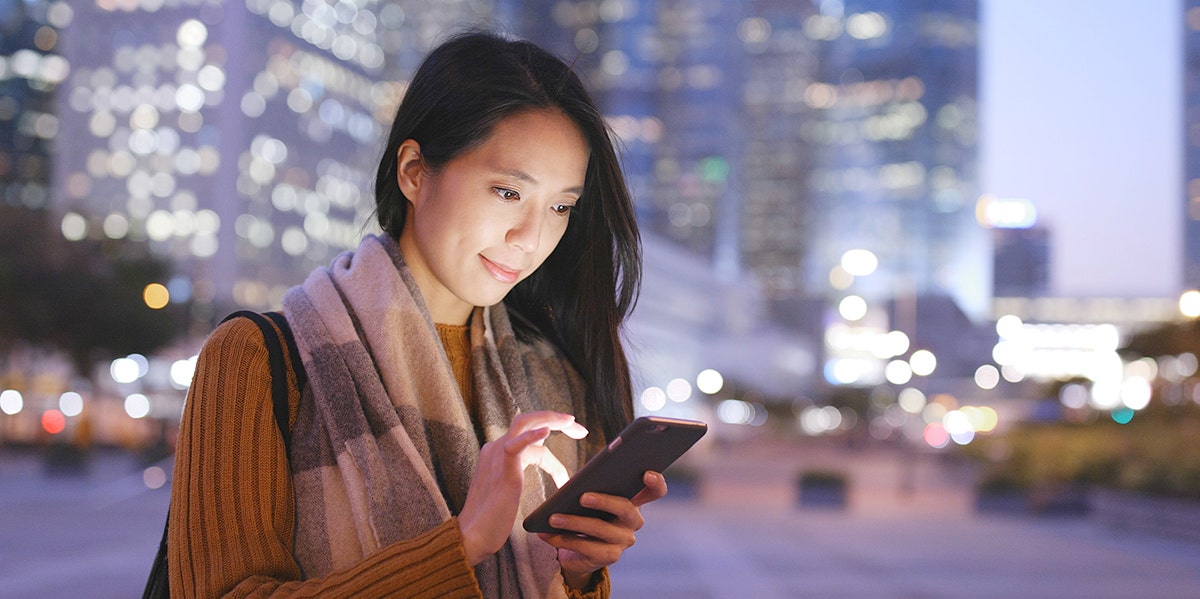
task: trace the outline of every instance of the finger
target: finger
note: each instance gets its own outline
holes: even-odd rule
[[[521,454],[530,447],[541,443],[549,436],[550,431],[547,427],[542,427],[523,432],[523,433],[504,441],[504,447],[506,452],[510,455],[517,455]],[[527,465],[523,463],[522,466]]]
[[[634,543],[636,529],[625,525],[619,519],[611,522],[597,518],[568,514],[553,514],[549,521],[553,527],[566,533],[559,533],[561,537],[576,538],[580,536],[605,544],[621,547],[628,547]]]
[[[558,458],[547,448],[543,446],[529,448],[529,453],[535,453],[535,461],[531,462],[536,465],[551,476],[555,483],[556,487],[560,488],[566,483],[570,476],[566,468]]]
[[[593,518],[589,518],[604,523],[614,525],[634,531],[639,530],[644,524],[644,520],[638,507],[632,504],[630,500],[620,496],[611,495],[589,492],[582,495],[579,502],[583,507],[611,514],[616,518],[611,523]]]
[[[633,545],[633,539],[626,545],[618,545],[607,543],[590,538],[569,534],[542,534],[538,535],[543,541],[557,549],[572,552],[577,555],[574,559],[588,564],[595,569],[613,565],[619,560],[624,550]]]
[[[665,497],[668,491],[667,485],[664,476],[658,472],[648,471],[643,475],[643,481],[646,487],[631,499],[632,504],[638,507]]]
[[[514,418],[509,432],[519,434],[531,429],[545,427],[553,431],[562,431],[571,438],[580,439],[584,438],[588,433],[587,429],[577,422],[573,415],[551,411],[541,411],[521,414]]]

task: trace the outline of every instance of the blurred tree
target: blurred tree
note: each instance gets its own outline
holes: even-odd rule
[[[51,223],[48,211],[0,205],[0,354],[21,343],[60,350],[69,356],[79,373],[87,377],[93,363],[134,352],[148,354],[164,346],[184,331],[185,321],[181,307],[173,304],[157,311],[147,306],[142,295],[147,284],[164,281],[170,275],[170,264],[151,254],[146,244],[140,242],[87,239],[70,242]]]

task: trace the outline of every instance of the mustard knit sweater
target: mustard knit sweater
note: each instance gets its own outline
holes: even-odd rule
[[[304,579],[292,555],[295,514],[293,492],[284,446],[273,416],[267,350],[258,327],[248,319],[238,317],[216,328],[201,352],[180,429],[170,507],[168,558],[171,593],[173,597],[262,596],[473,598],[482,596],[467,558],[456,518],[416,538],[388,545],[355,565],[322,578]],[[470,406],[469,345],[465,327],[438,327],[456,376]],[[570,592],[575,597],[607,597],[610,591],[606,568],[593,579],[594,586],[585,594]],[[289,362],[289,405],[293,419],[300,401],[300,390]]]

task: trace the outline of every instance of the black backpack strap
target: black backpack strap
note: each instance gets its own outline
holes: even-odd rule
[[[268,354],[271,378],[271,391],[274,415],[276,423],[284,442],[285,450],[290,448],[291,435],[290,424],[290,408],[288,400],[287,374],[288,370],[284,357],[284,352],[289,351],[294,365],[300,363],[290,328],[282,315],[277,313],[264,314],[247,310],[242,310],[229,315],[224,321],[239,317],[247,317],[256,324],[262,333]],[[279,326],[282,334],[276,332],[272,322]]]
[[[307,381],[307,375],[291,328],[284,315],[279,312],[272,311],[265,313],[276,325],[281,333],[291,364],[292,371],[296,377],[297,383],[297,389],[303,389]]]
[[[297,378],[298,388],[302,389],[306,381],[306,374],[290,328],[284,316],[277,312],[269,312],[265,314],[244,310],[229,315],[222,322],[239,317],[249,318],[258,326],[263,335],[270,367],[273,414],[285,446],[285,453],[290,447],[291,437],[287,379],[288,366],[284,359],[284,352],[287,352]],[[169,597],[167,554],[169,514],[143,595],[143,599],[160,599]],[[279,328],[278,334],[271,323]]]

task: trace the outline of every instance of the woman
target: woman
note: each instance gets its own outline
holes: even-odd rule
[[[217,328],[202,351],[181,428],[168,539],[171,592],[177,596],[300,594],[327,596],[480,597],[607,596],[607,573],[643,523],[639,507],[667,493],[662,475],[647,472],[645,490],[632,500],[607,495],[585,495],[584,504],[615,515],[612,521],[568,515],[553,524],[576,535],[527,535],[518,521],[630,420],[632,409],[629,373],[618,331],[634,301],[640,274],[639,241],[629,196],[603,120],[570,67],[530,43],[471,32],[434,49],[415,74],[395,118],[376,180],[377,215],[384,234],[370,237],[289,292],[282,303],[308,377],[302,390],[290,379],[291,445],[286,452],[272,416],[264,338],[250,321],[236,318]]]

